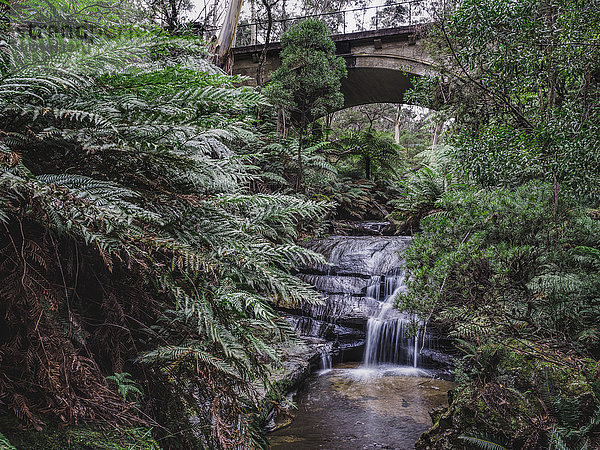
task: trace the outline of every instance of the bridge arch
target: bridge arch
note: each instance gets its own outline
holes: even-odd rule
[[[337,35],[331,36],[336,44],[337,54],[345,58],[349,76],[342,81],[342,90],[345,100],[344,108],[371,103],[405,103],[404,94],[411,86],[411,79],[416,76],[421,76],[433,72],[433,63],[424,46],[421,37],[424,26],[409,26]],[[249,76],[248,85],[255,85],[259,56],[263,49],[262,45],[233,48],[234,57],[233,74]],[[268,80],[271,74],[280,64],[279,54],[281,47],[279,42],[273,42],[267,48],[267,59],[264,66],[264,78]]]

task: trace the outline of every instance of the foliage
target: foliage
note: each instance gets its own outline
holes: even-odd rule
[[[597,448],[598,441],[593,429],[598,420],[598,385],[596,377],[596,361],[557,349],[555,345],[516,338],[499,338],[491,336],[466,349],[463,359],[469,371],[469,380],[463,380],[453,392],[449,408],[437,418],[437,426],[442,435],[425,437],[421,439],[416,448],[423,448],[427,443],[434,448],[442,441],[451,442],[452,447],[463,447],[465,438],[475,446],[484,448],[495,443],[505,448],[535,449],[540,448]]]
[[[539,179],[553,184],[556,198],[561,189],[582,200],[597,203],[600,167],[599,141],[600,57],[597,42],[600,35],[600,10],[596,1],[566,0],[530,0],[515,2],[498,2],[490,0],[471,0],[463,2],[451,2],[451,8],[442,15],[431,35],[431,51],[439,53],[439,63],[444,67],[438,78],[423,83],[429,86],[414,97],[429,95],[433,107],[456,119],[454,143],[464,170],[472,180],[482,186],[516,186],[533,179]]]
[[[296,161],[299,145],[298,139],[294,138],[274,140],[261,147],[255,155],[257,164],[256,179],[258,190],[265,192],[284,192],[293,185],[295,180],[293,175],[296,167]],[[328,149],[333,145],[327,141],[319,141],[317,142],[308,142],[302,151],[302,163],[304,167],[307,187],[334,182],[338,174],[337,168],[326,157]]]
[[[380,131],[393,131],[395,118],[398,112],[398,105],[386,103],[378,103],[374,104],[367,104],[346,108],[331,114],[330,126],[334,137],[338,137],[348,131],[355,131],[373,129]]]
[[[302,150],[302,159],[305,170],[305,194],[315,200],[326,202],[335,209],[327,218],[338,220],[358,220],[382,218],[388,214],[388,200],[398,195],[399,190],[395,183],[384,179],[373,181],[362,178],[362,170],[348,156],[344,163],[338,161],[339,143],[326,141],[317,141],[313,140]],[[253,155],[257,165],[255,178],[252,183],[253,190],[260,193],[289,192],[296,181],[293,175],[296,164],[294,160],[299,145],[297,138],[289,138],[284,140],[274,141],[262,147],[259,152]],[[322,231],[317,224],[304,223],[305,231],[311,230],[315,233]]]
[[[2,433],[0,433],[0,449],[7,450],[16,450],[16,449]]]
[[[282,36],[281,66],[273,73],[271,82],[265,91],[266,95],[280,105],[301,116],[300,121],[318,117],[333,109],[338,108],[343,104],[343,96],[340,91],[340,80],[347,75],[344,59],[335,55],[335,45],[331,39],[328,29],[322,22],[312,19],[306,19],[290,29]]]
[[[408,24],[409,18],[409,6],[406,4],[402,4],[393,0],[385,0],[382,7],[378,9],[375,16],[371,20],[371,25],[377,29],[397,27],[398,26]]]
[[[142,391],[137,387],[135,381],[131,379],[131,374],[125,372],[121,373],[116,373],[113,375],[105,377],[107,381],[112,382],[116,384],[118,393],[122,396],[125,401],[130,401],[139,397],[143,395]]]
[[[146,3],[145,7],[151,11],[154,20],[166,25],[170,30],[174,30],[183,24],[186,14],[193,10],[193,3],[189,0],[157,0],[150,2],[144,2]]]
[[[594,448],[599,445],[594,430],[599,402],[596,365],[600,350],[598,322],[600,318],[599,223],[592,207],[597,209],[600,167],[600,67],[599,63],[600,11],[597,1],[563,0],[527,0],[516,2],[470,0],[448,2],[430,31],[430,51],[436,56],[440,69],[436,77],[421,79],[409,98],[439,111],[440,116],[454,119],[446,145],[433,151],[444,150],[435,170],[464,186],[439,195],[439,189],[424,204],[432,212],[431,200],[436,199],[433,212],[422,219],[421,229],[406,257],[413,277],[402,304],[456,338],[456,345],[467,353],[459,371],[460,387],[445,417],[453,423],[451,432],[476,437],[484,433],[504,436],[513,448]],[[412,206],[401,201],[395,214],[408,216]],[[427,188],[415,185],[415,193],[428,192]]]
[[[469,432],[501,432],[512,439],[525,439],[530,434],[529,449],[549,439],[545,426],[537,422],[537,431],[517,432],[540,402],[528,396],[529,390],[542,396],[544,379],[531,379],[523,359],[505,352],[530,355],[534,364],[549,361],[558,367],[581,368],[581,355],[597,356],[600,351],[600,342],[598,338],[600,277],[597,264],[600,223],[589,216],[586,210],[569,205],[568,199],[561,199],[556,222],[552,191],[547,185],[531,183],[516,189],[464,189],[447,192],[436,203],[437,211],[421,220],[423,231],[417,235],[406,255],[408,267],[412,274],[407,295],[401,301],[402,307],[419,314],[426,320],[434,319],[438,327],[457,339],[457,346],[465,350],[468,370],[461,380],[464,391],[459,404],[463,411],[455,414],[467,414],[467,403],[474,402],[473,411],[480,407],[472,397],[483,396],[494,415],[475,411],[476,425]],[[572,408],[582,413],[570,418],[564,416],[570,409],[565,389],[578,389],[572,375],[561,376],[552,381],[552,389],[557,391],[543,405],[555,405],[549,420],[557,420],[566,429],[581,428],[590,415],[590,408],[600,405],[596,391]],[[594,373],[583,370],[577,376],[592,381]],[[495,415],[506,417],[507,425],[501,425]],[[461,420],[461,433],[471,426]],[[521,407],[516,405],[525,398],[527,403]],[[575,442],[575,436],[570,434],[570,442]]]
[[[253,421],[257,386],[267,383],[270,368],[279,364],[278,344],[295,333],[272,309],[272,303],[320,302],[312,289],[289,273],[298,261],[320,260],[319,256],[295,244],[298,222],[318,219],[326,213],[327,205],[284,195],[251,195],[247,189],[252,177],[244,151],[257,143],[252,112],[265,99],[254,91],[233,87],[237,79],[228,77],[202,59],[205,49],[192,39],[172,38],[141,28],[116,36],[106,27],[83,39],[69,38],[50,32],[34,38],[18,33],[2,36],[0,58],[0,275],[2,279],[0,317],[0,393],[3,411],[15,414],[24,424],[39,429],[48,414],[64,424],[103,420],[115,424],[161,424],[155,431],[166,436],[165,445],[202,446],[262,445],[262,438]],[[118,385],[132,387],[124,372],[145,389],[142,415],[106,382],[106,373],[122,374]]]
[[[341,148],[338,161],[343,160],[351,159],[353,167],[357,163],[364,167],[364,174],[366,179],[388,178],[398,174],[397,170],[401,164],[400,159],[400,147],[396,145],[392,137],[384,133],[380,133],[372,129],[364,131],[352,131],[348,132],[342,136],[336,142]]]
[[[598,249],[600,244],[597,238],[600,224],[589,217],[584,210],[564,208],[559,211],[559,222],[554,221],[554,205],[550,188],[542,184],[530,184],[514,190],[464,190],[447,193],[435,204],[440,210],[422,220],[423,231],[407,254],[407,263],[414,276],[411,286],[411,295],[407,302],[428,315],[432,309],[454,335],[471,339],[481,335],[498,334],[535,336],[559,340],[570,345],[599,350],[596,327],[598,319],[597,295],[600,279],[591,258],[582,254],[580,247]]]
[[[340,30],[344,28],[339,25],[344,23],[344,19],[350,21],[350,17],[346,17],[342,14],[335,14],[344,10],[362,8],[367,6],[368,4],[367,0],[332,0],[325,2],[314,0],[303,0],[300,2],[301,6],[302,15],[315,15],[324,14],[323,19],[330,28],[334,30]],[[354,15],[354,19],[358,22],[365,19],[360,12]]]
[[[436,212],[436,203],[442,196],[446,192],[454,188],[451,182],[451,176],[442,174],[426,166],[409,174],[407,178],[399,182],[400,188],[402,191],[398,197],[390,202],[395,209],[390,215],[389,218],[400,223],[401,226],[412,231],[418,229],[421,220],[429,214]]]
[[[483,436],[473,436],[461,435],[459,438],[464,441],[471,444],[476,447],[486,450],[506,450],[506,447],[502,446],[503,445],[498,444],[491,439]]]
[[[42,431],[27,430],[11,425],[10,437],[16,448],[31,450],[63,450],[67,448],[74,450],[157,450],[161,448],[156,440],[152,436],[152,429],[141,427],[122,427],[106,429],[100,426],[86,425],[80,425],[76,427],[60,427],[50,422]]]

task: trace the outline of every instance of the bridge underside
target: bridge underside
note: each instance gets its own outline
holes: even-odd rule
[[[404,93],[411,87],[411,78],[431,73],[432,69],[432,62],[415,27],[401,27],[373,31],[331,36],[336,44],[336,53],[345,58],[349,76],[342,81],[342,89],[345,99],[344,107],[373,103],[405,103]],[[232,49],[235,58],[233,73],[249,77],[247,84],[255,85],[259,55],[263,47],[257,45]],[[264,79],[269,79],[272,72],[280,66],[279,53],[281,49],[280,42],[269,44],[267,51],[267,58],[263,67]]]
[[[404,103],[404,94],[411,86],[410,76],[403,72],[396,69],[383,68],[379,67],[348,68],[348,77],[342,81],[342,91],[344,95],[344,108],[365,104],[376,103]]]

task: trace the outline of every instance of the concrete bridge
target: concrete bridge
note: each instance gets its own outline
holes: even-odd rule
[[[433,61],[426,51],[422,37],[428,24],[420,24],[338,34],[331,35],[336,45],[336,53],[346,60],[348,71],[348,77],[342,81],[342,90],[345,100],[345,107],[374,103],[405,103],[404,94],[411,86],[411,79],[416,76],[421,76],[433,72]],[[233,74],[244,75],[250,77],[249,85],[256,85],[258,63],[264,44],[237,46],[232,49],[234,59]],[[279,42],[273,42],[267,45],[267,59],[263,68],[263,78],[268,80],[271,73],[279,67],[281,46]]]

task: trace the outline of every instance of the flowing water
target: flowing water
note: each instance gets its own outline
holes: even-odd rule
[[[327,371],[332,369],[332,358],[331,354],[327,352],[323,352],[321,355],[321,359],[320,368],[321,371]]]
[[[411,237],[357,236],[332,236],[310,242],[308,246],[324,255],[330,264],[303,268],[299,276],[322,292],[325,298],[325,305],[306,308],[300,314],[287,317],[302,334],[334,343],[323,348],[335,351],[350,346],[363,349],[362,363],[357,362],[332,365],[332,355],[326,351],[321,352],[320,371],[309,378],[296,398],[298,408],[286,422],[291,424],[270,434],[272,448],[291,449],[359,449],[374,448],[411,449],[421,433],[431,426],[430,410],[447,402],[447,391],[453,386],[451,382],[435,379],[436,372],[425,368],[431,364],[426,355],[432,353],[435,341],[422,330],[418,321],[394,308],[395,300],[407,287],[402,254],[410,244]]]
[[[410,244],[411,238],[404,236],[331,236],[327,238],[313,240],[308,244],[309,248],[323,254],[330,264],[305,267],[299,276],[322,292],[325,298],[324,305],[305,307],[300,316],[290,317],[291,321],[302,335],[332,340],[339,345],[364,345],[364,365],[371,366],[386,363],[419,367],[426,365],[423,355],[432,349],[434,343],[429,335],[423,333],[414,317],[401,313],[394,308],[395,301],[406,289],[406,274],[403,267],[403,253]]]

